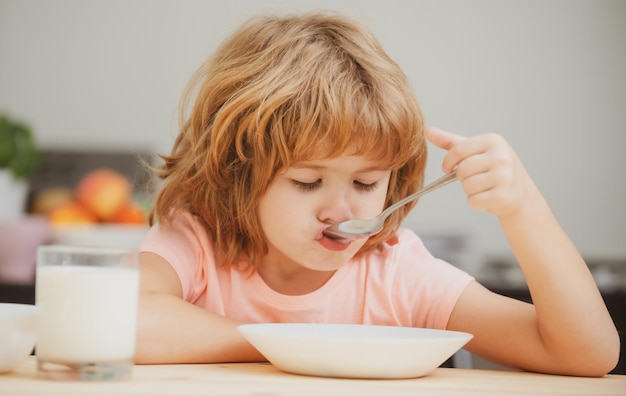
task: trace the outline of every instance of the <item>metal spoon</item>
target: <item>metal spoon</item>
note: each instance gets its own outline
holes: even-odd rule
[[[364,219],[352,219],[330,226],[323,231],[324,235],[342,242],[346,242],[367,237],[376,234],[382,230],[385,219],[394,211],[400,207],[420,197],[425,194],[435,190],[456,180],[456,171],[447,174],[421,189],[390,206],[377,216],[372,218]]]

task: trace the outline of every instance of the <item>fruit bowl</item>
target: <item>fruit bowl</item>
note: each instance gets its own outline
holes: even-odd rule
[[[27,356],[31,354],[36,343],[37,321],[38,312],[36,305],[5,303],[0,303],[0,373],[9,372],[16,368]]]
[[[238,326],[238,331],[262,354],[275,366],[284,371],[297,374],[332,377],[381,379],[386,378],[415,378],[425,376],[444,362],[472,338],[471,334],[453,331],[430,329],[387,326],[340,324],[322,324],[274,323],[272,324],[251,324]]]

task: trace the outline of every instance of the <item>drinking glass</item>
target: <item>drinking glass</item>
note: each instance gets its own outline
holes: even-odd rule
[[[36,304],[40,312],[36,349],[38,376],[49,379],[102,380],[121,380],[131,377],[134,358],[139,285],[138,252],[131,249],[119,248],[43,245],[38,247],[36,278]]]

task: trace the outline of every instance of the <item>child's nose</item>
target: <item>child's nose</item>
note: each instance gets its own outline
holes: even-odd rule
[[[329,194],[322,206],[318,216],[321,222],[333,224],[347,220],[352,218],[352,214],[349,194],[345,192],[336,192]]]

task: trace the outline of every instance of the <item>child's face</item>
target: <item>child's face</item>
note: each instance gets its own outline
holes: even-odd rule
[[[367,239],[363,239],[344,244],[324,236],[322,231],[330,225],[350,219],[372,217],[383,211],[391,170],[383,168],[362,156],[351,156],[345,155],[336,158],[310,161],[300,163],[278,174],[259,203],[259,215],[262,227],[268,241],[269,253],[262,261],[261,265],[299,266],[314,270],[328,271],[337,269],[355,255]]]

